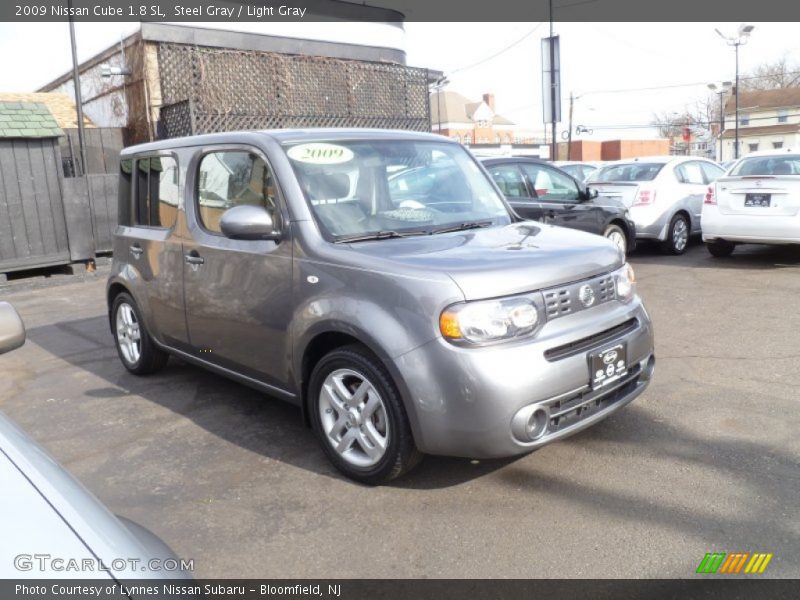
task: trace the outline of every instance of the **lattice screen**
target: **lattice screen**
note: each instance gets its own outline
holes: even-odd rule
[[[158,54],[162,99],[160,135],[168,137],[224,131],[298,127],[374,127],[426,131],[430,130],[429,101],[426,70],[393,64],[249,51],[242,51],[168,43],[159,43]]]

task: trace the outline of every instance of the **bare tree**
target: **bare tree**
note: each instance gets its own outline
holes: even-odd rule
[[[783,58],[769,63],[764,63],[758,66],[744,76],[740,78],[740,86],[743,91],[760,90],[766,90],[793,87],[800,87],[800,65],[790,62],[785,55]]]

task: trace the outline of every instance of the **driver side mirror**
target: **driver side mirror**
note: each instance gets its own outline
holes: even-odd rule
[[[587,186],[583,195],[584,199],[588,201],[596,198],[600,195],[597,189],[593,188]]]
[[[264,207],[249,205],[241,205],[230,208],[223,213],[220,219],[220,229],[225,236],[232,239],[247,240],[280,240],[281,232],[275,230],[275,225],[271,214]]]
[[[26,339],[26,331],[22,320],[12,305],[6,302],[0,302],[0,354],[2,354],[16,349],[23,345]]]

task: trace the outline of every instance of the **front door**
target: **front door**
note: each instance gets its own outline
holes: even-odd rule
[[[569,176],[555,169],[539,164],[525,163],[522,167],[541,206],[543,221],[555,225],[577,229],[597,234],[602,224],[602,210],[592,202],[583,202],[579,185],[576,181]]]
[[[290,351],[288,329],[292,311],[291,285],[292,267],[291,240],[236,240],[225,237],[220,229],[220,218],[227,209],[242,204],[262,206],[272,213],[276,228],[288,235],[284,212],[272,171],[265,157],[256,149],[236,146],[212,149],[193,159],[187,178],[186,210],[190,236],[184,247],[184,279],[186,299],[186,317],[191,345],[198,357],[281,389],[286,389],[288,361]]]
[[[542,220],[542,207],[531,195],[524,177],[518,166],[512,163],[503,163],[488,166],[488,171],[503,193],[506,199],[518,215],[524,219],[538,221]]]

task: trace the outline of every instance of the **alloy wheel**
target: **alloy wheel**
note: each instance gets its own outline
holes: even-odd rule
[[[373,384],[361,374],[351,369],[337,369],[329,374],[324,381],[319,392],[318,407],[322,426],[326,439],[340,456],[349,463],[358,467],[369,467],[378,463],[385,454],[389,441],[389,434],[386,405]]]
[[[138,362],[141,356],[141,329],[135,312],[131,306],[127,303],[123,303],[118,306],[116,317],[116,324],[117,342],[124,358],[129,364],[134,365]]]

